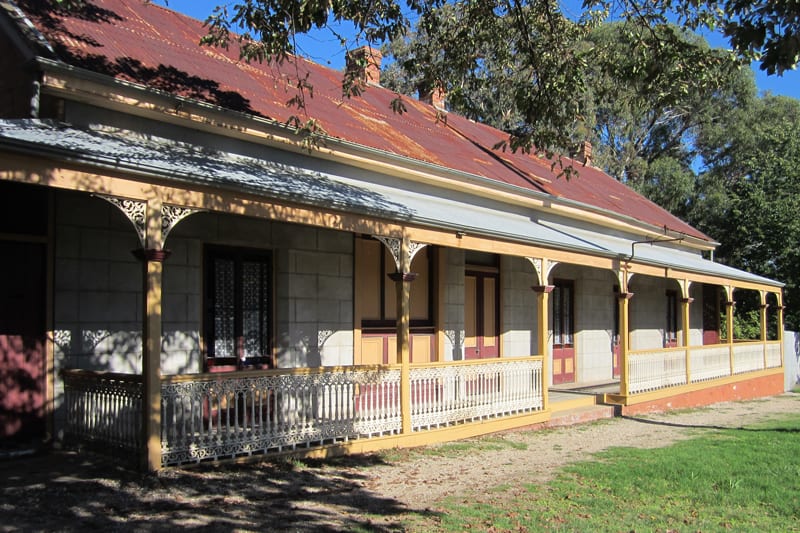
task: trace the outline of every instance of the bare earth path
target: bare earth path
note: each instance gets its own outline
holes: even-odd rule
[[[764,400],[723,404],[687,412],[650,415],[646,418],[622,418],[559,429],[511,432],[477,441],[466,453],[454,446],[321,461],[285,461],[173,469],[156,476],[145,476],[124,470],[112,462],[93,455],[80,456],[64,452],[24,459],[0,460],[0,532],[25,531],[162,531],[170,529],[185,531],[346,531],[358,528],[375,531],[399,531],[402,517],[431,514],[439,500],[450,495],[478,497],[490,487],[547,481],[568,462],[591,459],[592,454],[613,446],[659,447],[719,428],[736,428],[799,411],[800,395],[788,394]]]

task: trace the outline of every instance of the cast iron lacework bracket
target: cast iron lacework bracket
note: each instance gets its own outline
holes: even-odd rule
[[[548,283],[549,276],[552,271],[559,263],[556,261],[548,261],[547,266],[546,272],[543,272],[543,260],[540,258],[525,257],[533,266],[537,273],[539,282],[542,285],[547,285]]]
[[[147,202],[143,200],[137,200],[108,195],[96,194],[95,196],[103,199],[116,206],[129,220],[133,225],[137,233],[142,248],[146,248],[146,210]],[[190,215],[200,212],[205,210],[165,204],[161,206],[162,226],[162,234],[161,241],[165,242],[168,234],[179,222]]]
[[[170,231],[183,219],[193,214],[205,211],[206,210],[178,206],[166,204],[163,204],[161,209],[162,213],[162,242],[166,242],[167,237]]]
[[[94,195],[101,198],[114,205],[123,212],[123,213],[133,225],[143,249],[146,244],[146,228],[145,217],[147,201],[137,200],[106,195],[98,194]]]
[[[389,250],[395,262],[397,271],[399,272],[401,268],[401,239],[392,237],[378,236],[373,237],[383,243]],[[412,263],[415,256],[419,251],[428,245],[424,243],[409,241],[409,265]]]

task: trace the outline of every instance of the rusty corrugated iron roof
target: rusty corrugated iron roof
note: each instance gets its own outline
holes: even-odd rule
[[[291,80],[307,76],[313,88],[313,98],[306,98],[306,113],[317,120],[329,135],[354,143],[586,204],[640,220],[646,223],[709,241],[709,237],[596,168],[580,167],[580,177],[568,181],[551,170],[551,162],[533,155],[492,149],[496,144],[507,137],[505,133],[449,112],[446,120],[438,120],[436,108],[406,97],[407,112],[399,114],[392,111],[391,102],[397,97],[393,91],[371,86],[358,97],[342,97],[342,73],[299,58],[281,65],[240,62],[235,46],[229,50],[198,46],[205,32],[202,22],[165,8],[138,0],[91,0],[86,11],[75,13],[55,12],[44,2],[32,1],[20,2],[31,21],[52,45],[61,61],[121,79],[140,83],[178,95],[200,100],[226,108],[285,122],[302,112],[286,103],[297,95],[297,88]]]

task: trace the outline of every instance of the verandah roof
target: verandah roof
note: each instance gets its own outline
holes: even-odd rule
[[[328,208],[391,220],[414,223],[439,229],[445,229],[598,256],[628,259],[633,252],[638,263],[778,287],[783,285],[772,280],[704,259],[700,255],[657,244],[633,246],[634,240],[555,222],[537,220],[533,211],[521,209],[512,211],[506,206],[460,201],[457,193],[442,195],[401,189],[387,184],[346,177],[188,144],[145,136],[126,131],[104,132],[75,128],[64,124],[38,120],[0,120],[0,149],[140,173],[179,182],[211,185],[293,203]]]

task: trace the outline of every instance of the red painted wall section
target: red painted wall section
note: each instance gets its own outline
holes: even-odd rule
[[[622,407],[621,415],[626,416],[705,406],[726,401],[740,401],[777,395],[784,392],[784,375],[781,373],[768,376],[764,376],[745,381],[724,385],[687,393],[650,402]]]

